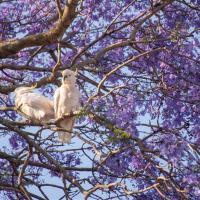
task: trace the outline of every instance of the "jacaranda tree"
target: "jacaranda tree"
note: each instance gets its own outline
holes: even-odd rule
[[[0,191],[1,199],[9,199],[28,200],[35,199],[42,200],[55,199],[53,192],[61,199],[140,199],[159,200],[200,199],[200,41],[200,0],[62,0],[0,0],[0,83],[0,185]],[[56,121],[44,124],[28,120],[24,121],[14,105],[14,98],[13,91],[20,86],[27,86],[34,87],[37,92],[51,99],[56,89],[60,84],[61,73],[65,68],[77,71],[77,84],[81,93],[81,111],[75,115],[77,119],[73,133],[72,143],[68,145],[58,141]]]

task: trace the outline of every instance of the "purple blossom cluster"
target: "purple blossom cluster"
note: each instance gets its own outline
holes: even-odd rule
[[[57,186],[51,184],[52,188],[61,189],[66,199],[80,198],[81,193],[87,199],[178,199],[200,199],[200,173],[199,166],[200,150],[199,146],[200,140],[200,61],[200,41],[199,28],[200,0],[183,1],[167,0],[163,1],[155,0],[134,1],[128,0],[93,0],[77,1],[72,5],[70,0],[66,1],[30,0],[0,1],[0,58],[2,58],[0,65],[0,136],[3,142],[8,145],[6,149],[0,145],[0,187],[4,196],[8,199],[49,199],[42,189],[49,178],[58,178],[62,184]],[[13,90],[23,85],[28,86],[37,84],[38,92],[52,99],[56,87],[60,85],[61,73],[63,69],[78,70],[77,83],[81,92],[83,108],[76,122],[73,143],[67,146],[57,142],[55,132],[49,124],[39,125],[32,122],[21,122],[22,117],[15,111]],[[35,197],[30,190],[31,186],[37,187],[40,194]],[[63,21],[61,17],[70,12],[67,19]],[[47,170],[49,177],[43,178]]]

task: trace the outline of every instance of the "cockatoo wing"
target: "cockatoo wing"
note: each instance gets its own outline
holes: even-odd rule
[[[60,88],[59,88],[55,91],[54,98],[54,107],[55,115],[57,118],[61,117],[59,106],[60,96]]]
[[[26,118],[27,116],[31,118],[32,119],[44,121],[47,121],[54,118],[54,115],[53,102],[52,102],[47,98],[39,94],[35,93],[27,93],[20,95],[21,96],[16,99],[16,106],[25,114]]]
[[[74,111],[79,111],[81,106],[80,101],[81,94],[80,93],[78,89],[76,87],[76,95],[77,93],[76,100],[76,110]]]
[[[33,108],[38,109],[52,109],[53,107],[53,102],[50,101],[50,100],[43,96],[35,93],[30,93],[22,95],[22,100],[21,100],[22,102],[27,104]]]

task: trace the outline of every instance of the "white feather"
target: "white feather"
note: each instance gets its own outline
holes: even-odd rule
[[[33,93],[31,88],[27,87],[20,87],[15,90],[15,105],[18,109],[23,116],[24,114],[24,117],[28,118],[31,120],[38,120],[42,122],[46,122],[54,118],[54,115],[53,102],[44,96],[36,93]]]
[[[80,95],[79,91],[76,87],[75,85],[76,79],[75,74],[73,71],[69,70],[64,70],[62,74],[63,75],[63,79],[61,87],[56,90],[54,96],[54,104],[55,116],[56,118],[60,118],[64,115],[68,114],[72,112],[78,111],[80,106]],[[67,117],[59,123],[59,126],[64,129],[66,129],[66,131],[60,131],[58,132],[60,141],[67,143],[71,143],[71,133],[74,125],[75,119],[75,117]]]

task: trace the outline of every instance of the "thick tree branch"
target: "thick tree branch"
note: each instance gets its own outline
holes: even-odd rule
[[[67,5],[65,6],[62,17],[59,19],[55,27],[48,31],[40,34],[32,35],[19,39],[9,40],[11,41],[0,42],[0,58],[5,58],[13,54],[15,54],[21,50],[25,48],[30,47],[45,45],[50,44],[57,41],[60,36],[63,35],[67,28],[70,26],[76,15],[76,14],[75,10],[79,0],[69,0]]]

